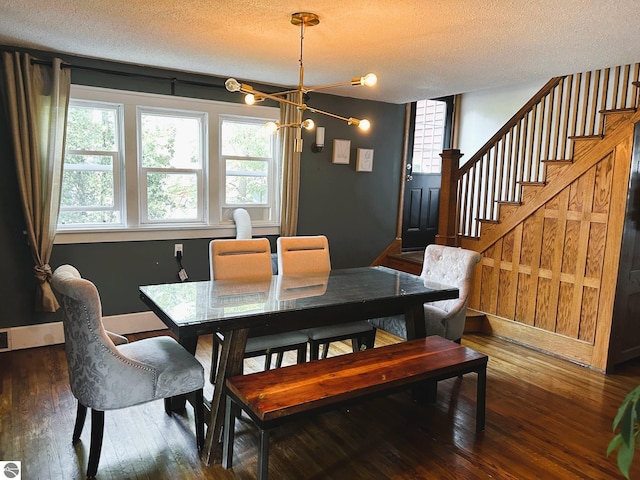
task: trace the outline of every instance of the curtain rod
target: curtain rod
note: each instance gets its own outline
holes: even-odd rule
[[[181,79],[175,77],[138,73],[126,72],[96,67],[76,65],[66,63],[61,63],[61,68],[65,68],[90,71],[95,72],[134,78],[134,77],[158,80],[162,80],[171,82],[171,95],[175,95],[175,87],[177,83],[185,84],[195,86],[219,88],[225,88],[223,84],[219,84]],[[52,62],[43,60],[32,59],[30,63],[34,64],[52,66]]]

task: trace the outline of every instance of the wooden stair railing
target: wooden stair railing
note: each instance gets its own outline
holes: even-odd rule
[[[442,188],[440,200],[440,219],[437,244],[460,245],[459,237],[479,238],[482,221],[498,222],[500,204],[520,204],[522,197],[522,188],[526,185],[544,185],[546,178],[546,164],[571,161],[573,154],[573,141],[577,138],[599,138],[604,134],[606,112],[635,110],[638,105],[638,92],[636,88],[639,80],[640,62],[636,64],[553,78],[538,91],[482,148],[460,167],[459,163],[461,155],[458,150],[445,150],[442,155]]]

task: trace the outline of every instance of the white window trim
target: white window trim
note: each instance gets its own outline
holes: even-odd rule
[[[279,112],[277,108],[162,95],[107,89],[103,88],[71,85],[71,99],[124,105],[123,120],[125,135],[122,146],[124,168],[120,173],[124,179],[122,186],[128,195],[124,208],[127,226],[120,225],[86,229],[58,230],[54,243],[61,244],[150,240],[229,237],[235,235],[235,225],[231,216],[234,207],[226,207],[221,203],[225,193],[220,193],[220,181],[214,181],[207,175],[207,184],[204,193],[209,208],[204,212],[206,224],[159,224],[138,224],[140,206],[136,192],[140,187],[137,157],[137,137],[135,133],[137,120],[136,109],[137,105],[178,110],[206,112],[209,119],[207,149],[208,164],[204,167],[207,172],[218,172],[223,163],[219,153],[219,135],[222,116],[233,116],[271,120],[278,120]],[[272,174],[274,185],[274,218],[270,221],[257,221],[252,224],[254,235],[279,235],[279,226],[281,186],[280,163],[277,159]]]

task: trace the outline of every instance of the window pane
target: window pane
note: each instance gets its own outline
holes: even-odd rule
[[[200,135],[201,129],[200,118],[182,117],[143,113],[141,116],[142,166],[146,168],[198,168],[201,164],[201,142]]]
[[[225,204],[265,204],[268,200],[268,161],[262,161],[226,159],[226,168],[225,199]]]
[[[61,207],[82,207],[107,206],[112,207],[114,203],[114,186],[113,173],[110,161],[112,157],[106,157],[70,155],[65,159],[61,196]],[[97,158],[104,160],[108,159],[109,163],[105,165],[91,162]],[[77,162],[83,158],[86,162]],[[72,166],[67,166],[67,161]]]
[[[262,157],[271,157],[272,151],[271,143],[273,138],[266,130],[263,123],[242,123],[225,120],[222,124],[222,130],[221,149],[222,155],[229,156]]]
[[[58,224],[62,225],[71,224],[117,224],[121,223],[120,212],[111,210],[107,211],[63,211],[60,212]]]
[[[198,213],[198,200],[197,196],[198,188],[198,179],[196,173],[190,174],[147,172],[147,207],[148,211],[147,218],[152,221],[164,220],[197,219]]]
[[[225,191],[226,193],[225,200],[227,204],[267,204],[267,177],[228,176],[226,179]]]
[[[412,163],[413,173],[440,173],[441,169],[441,159],[440,154],[443,148],[444,132],[446,113],[446,102],[433,100],[423,100],[417,102],[416,111],[414,137],[414,145]]]
[[[69,105],[66,135],[66,147],[70,150],[78,150],[80,149],[98,151],[113,151],[117,150],[116,122],[117,108],[99,108],[92,106],[87,106]]]

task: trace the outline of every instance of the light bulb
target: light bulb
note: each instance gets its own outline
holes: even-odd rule
[[[245,97],[245,103],[248,105],[253,105],[256,103],[256,99],[255,95],[251,94],[247,94]]]
[[[266,132],[270,135],[273,135],[278,130],[279,126],[279,124],[275,122],[267,122],[264,127],[265,127]]]
[[[369,130],[370,126],[371,126],[370,122],[366,119],[362,119],[357,126],[362,130],[365,131]]]
[[[361,84],[365,86],[371,87],[377,84],[377,77],[374,73],[370,73],[361,78]]]
[[[301,123],[301,127],[307,129],[305,130],[310,130],[314,128],[315,125],[312,119],[306,119]]]
[[[230,78],[226,80],[225,85],[226,89],[231,92],[236,92],[240,90],[241,86],[241,85],[237,80],[233,78]]]

